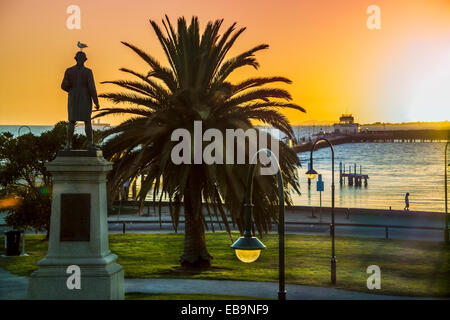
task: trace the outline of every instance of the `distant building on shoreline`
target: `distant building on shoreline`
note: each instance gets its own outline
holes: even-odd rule
[[[334,133],[339,134],[351,134],[358,133],[359,131],[359,124],[354,122],[354,118],[352,114],[342,114],[339,120],[339,123],[336,123],[333,125],[334,129]]]
[[[97,130],[102,131],[109,129],[111,129],[112,126],[108,123],[101,123],[100,119],[97,119],[97,122],[96,120],[92,120],[92,122],[91,122],[93,130]],[[80,134],[84,134],[84,122],[80,121],[78,121],[76,126],[75,129],[75,133]]]

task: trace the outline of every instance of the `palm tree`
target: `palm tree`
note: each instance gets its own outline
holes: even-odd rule
[[[227,60],[227,53],[245,29],[235,30],[236,24],[231,25],[221,36],[219,33],[223,20],[209,22],[201,35],[197,16],[193,17],[188,27],[185,18],[179,18],[176,32],[167,15],[162,22],[165,33],[155,21],[149,21],[165,53],[169,66],[164,66],[147,53],[127,42],[121,42],[133,51],[149,65],[150,71],[141,73],[125,68],[120,70],[135,77],[135,80],[106,81],[129,91],[118,93],[104,93],[99,96],[115,103],[128,103],[132,106],[103,108],[95,117],[110,115],[129,115],[129,119],[105,132],[105,137],[109,136],[103,147],[105,157],[115,163],[109,179],[109,191],[111,198],[117,193],[124,181],[144,175],[137,199],[142,204],[148,192],[153,189],[153,195],[160,205],[164,196],[168,201],[173,224],[177,228],[180,215],[180,207],[184,205],[185,231],[184,252],[180,259],[181,265],[187,267],[209,267],[211,258],[206,247],[205,232],[209,228],[204,215],[223,224],[231,238],[230,227],[227,217],[243,232],[244,217],[242,208],[248,165],[206,164],[185,164],[175,165],[170,158],[171,150],[177,142],[171,141],[171,134],[175,129],[184,128],[193,133],[193,121],[202,121],[203,130],[214,128],[221,130],[254,128],[254,121],[267,124],[285,133],[289,138],[293,138],[293,132],[289,122],[277,109],[290,108],[305,112],[303,108],[290,102],[292,98],[286,90],[267,87],[263,85],[277,83],[292,83],[289,79],[282,77],[263,77],[251,78],[234,84],[227,80],[232,72],[247,65],[257,69],[259,65],[254,56],[256,52],[267,49],[268,45],[260,45]],[[260,233],[267,232],[271,227],[272,220],[276,220],[277,189],[274,176],[258,176],[255,182],[254,193],[255,207],[254,224]],[[296,154],[280,141],[280,162],[284,177],[287,202],[289,205],[291,190],[299,191],[296,169],[300,164]]]

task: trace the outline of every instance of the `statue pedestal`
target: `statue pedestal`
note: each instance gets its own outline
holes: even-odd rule
[[[52,207],[50,227],[50,236],[47,256],[38,263],[39,269],[32,274],[29,282],[28,299],[124,299],[124,273],[122,267],[116,263],[117,256],[110,252],[108,242],[107,208],[106,191],[106,175],[112,169],[112,164],[103,158],[101,151],[89,151],[76,150],[72,151],[60,151],[52,162],[46,163],[46,168],[52,174],[53,182]],[[80,271],[80,289],[73,288],[74,279],[77,275],[67,270],[70,265],[78,266]]]

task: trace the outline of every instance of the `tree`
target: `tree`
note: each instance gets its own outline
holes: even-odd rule
[[[137,72],[127,68],[120,68],[123,73],[134,76],[135,80],[104,81],[129,91],[116,93],[104,93],[99,96],[113,103],[128,103],[132,106],[115,106],[103,109],[93,118],[111,115],[126,115],[131,116],[117,126],[104,132],[104,137],[110,138],[104,145],[103,151],[106,158],[115,162],[113,170],[110,174],[108,188],[111,200],[119,191],[124,181],[144,175],[137,198],[142,204],[151,188],[154,198],[159,197],[159,204],[165,196],[169,201],[169,206],[174,225],[178,225],[181,204],[184,204],[185,230],[184,252],[180,259],[181,265],[187,267],[209,267],[211,258],[206,248],[205,233],[205,214],[221,219],[227,231],[231,232],[226,213],[242,232],[244,223],[242,206],[248,165],[204,164],[187,164],[175,165],[170,159],[171,151],[176,142],[170,140],[174,129],[184,128],[192,134],[194,121],[201,121],[204,130],[215,128],[223,132],[227,129],[246,129],[255,127],[252,120],[268,124],[284,132],[289,138],[293,138],[293,132],[289,122],[278,110],[286,107],[304,112],[303,108],[290,102],[293,98],[285,89],[263,87],[268,84],[279,83],[291,84],[290,80],[284,77],[255,77],[234,84],[227,80],[233,71],[246,66],[260,67],[254,55],[258,51],[267,49],[268,45],[259,45],[234,57],[227,59],[227,55],[237,39],[246,28],[235,30],[236,24],[231,25],[221,36],[219,33],[223,20],[209,22],[201,35],[197,17],[193,17],[188,27],[185,18],[179,18],[176,31],[167,16],[162,22],[165,33],[155,21],[149,21],[170,64],[167,68],[150,55],[130,43],[122,42],[148,64],[150,72]],[[276,219],[277,190],[274,176],[257,176],[255,184],[255,208],[254,223],[260,233],[268,231],[271,227],[271,218]],[[299,161],[295,153],[280,141],[280,163],[282,168],[287,202],[290,203],[290,189],[298,190],[298,179],[296,171]]]
[[[5,205],[0,206],[0,211],[9,211],[6,220],[7,224],[19,229],[33,228],[38,231],[46,231],[48,236],[50,223],[52,182],[50,173],[45,168],[45,163],[54,159],[58,150],[64,149],[67,127],[67,122],[58,122],[53,129],[36,136],[30,133],[15,137],[9,132],[0,134],[0,198]],[[85,136],[75,135],[73,147],[78,148],[86,144]]]

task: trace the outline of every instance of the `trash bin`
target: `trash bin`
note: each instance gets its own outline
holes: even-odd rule
[[[6,238],[6,256],[16,256],[20,255],[20,249],[19,251],[20,245],[20,238],[21,232],[19,231],[7,231],[9,232],[5,232]]]

